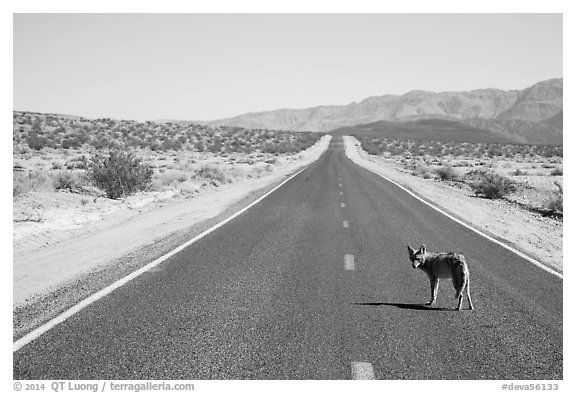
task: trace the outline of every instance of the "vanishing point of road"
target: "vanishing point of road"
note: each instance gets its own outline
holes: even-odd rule
[[[345,156],[341,137],[336,136],[320,159],[250,209],[159,265],[80,311],[14,353],[13,379],[349,379],[563,379],[562,305],[562,280],[455,222],[416,199],[388,181],[354,164]],[[423,272],[412,269],[407,257],[406,244],[416,247],[423,243],[432,251],[457,251],[466,254],[471,272],[471,292],[476,310],[452,311],[456,304],[452,282],[441,280],[437,307],[422,306],[429,298],[429,283]]]

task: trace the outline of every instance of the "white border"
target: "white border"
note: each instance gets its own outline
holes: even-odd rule
[[[535,0],[519,1],[486,0],[482,2],[464,2],[456,0],[441,0],[433,2],[422,0],[406,0],[402,2],[385,2],[374,0],[347,1],[337,0],[321,4],[321,0],[299,0],[272,2],[261,0],[248,0],[241,2],[230,0],[202,0],[191,2],[186,0],[155,2],[148,0],[139,1],[109,0],[79,2],[70,0],[56,0],[49,2],[37,0],[16,1],[10,0],[2,5],[3,49],[8,58],[1,67],[6,85],[12,85],[12,12],[229,12],[349,12],[419,13],[458,12],[470,13],[485,12],[493,13],[520,12],[564,12],[564,70],[574,69],[574,52],[570,37],[574,36],[576,3],[565,0],[551,0],[544,2]],[[381,392],[383,388],[393,391],[403,389],[425,389],[432,392],[459,392],[466,390],[471,393],[489,390],[499,391],[503,382],[511,383],[511,381],[485,380],[438,380],[336,381],[308,381],[203,381],[198,385],[216,392],[226,392],[232,389],[243,388],[255,392],[268,392],[271,386],[283,392],[298,389],[302,391],[316,391],[328,388],[335,392],[348,392],[360,389],[366,392]],[[573,340],[572,335],[565,333],[564,338],[564,379],[552,382],[559,385],[561,391],[575,385],[573,375],[566,370],[574,369]],[[9,250],[11,246],[11,199],[4,192],[2,214],[3,218],[4,250]],[[565,177],[565,199],[570,202],[574,193],[574,161],[569,154],[564,157]],[[12,266],[10,257],[9,274],[5,274],[2,308],[4,316],[12,312]],[[1,155],[4,161],[2,176],[5,185],[10,180],[9,167],[11,162],[9,134],[5,133],[6,154]],[[3,119],[6,126],[11,125],[12,89],[5,89],[2,101],[5,109]],[[564,229],[565,237],[573,238],[575,231],[571,218],[572,203],[568,202],[566,206]],[[573,101],[573,83],[569,71],[563,74],[565,87],[564,98],[568,108]],[[4,382],[12,379],[12,356],[7,355],[7,348],[3,347],[5,355],[2,359]],[[569,305],[574,296],[573,285],[564,285],[565,300]],[[567,151],[574,145],[574,134],[566,131],[564,145]],[[564,331],[569,333],[576,325],[569,315],[565,315]],[[6,318],[2,330],[5,337],[12,334],[11,318]],[[565,115],[565,129],[572,130],[573,121],[569,110]],[[564,267],[570,281],[572,265],[568,263]],[[517,386],[523,382],[519,380],[514,382]],[[531,384],[536,381],[524,381]]]

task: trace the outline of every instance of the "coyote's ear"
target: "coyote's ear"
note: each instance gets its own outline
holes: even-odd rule
[[[423,244],[420,248],[419,253],[425,253],[426,251],[426,246]]]
[[[415,251],[410,245],[407,245],[407,248],[409,255],[414,255]]]

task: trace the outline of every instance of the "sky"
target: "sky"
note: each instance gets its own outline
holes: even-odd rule
[[[79,115],[91,118],[108,117],[143,121],[159,119],[210,120],[231,117],[247,112],[348,103],[376,95],[403,94],[411,90],[460,91],[481,88],[522,89],[542,80],[562,77],[562,14],[13,14],[13,109]]]

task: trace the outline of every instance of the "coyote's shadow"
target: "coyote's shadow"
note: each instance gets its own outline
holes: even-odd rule
[[[450,311],[453,310],[449,308],[435,307],[429,306],[421,304],[397,303],[375,302],[356,302],[355,305],[368,306],[390,306],[402,309],[407,309],[423,311]]]

